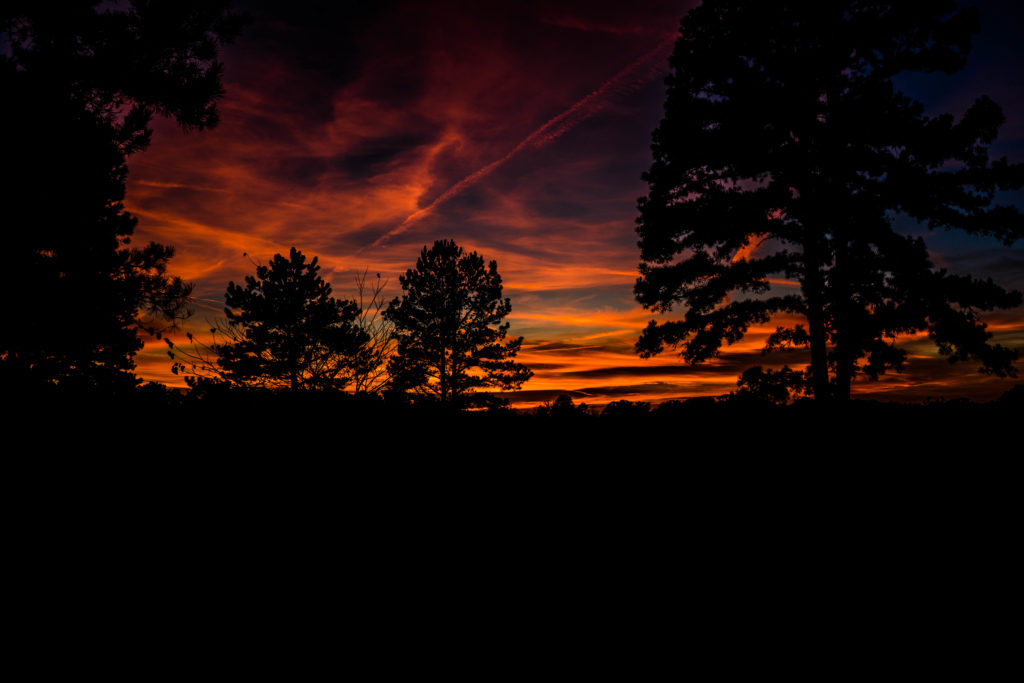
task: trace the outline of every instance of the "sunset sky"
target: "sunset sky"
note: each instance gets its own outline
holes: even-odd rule
[[[637,276],[636,200],[647,191],[640,174],[649,168],[651,133],[662,117],[668,56],[689,1],[464,3],[460,2],[238,3],[252,18],[239,40],[223,51],[225,96],[220,102],[221,124],[212,131],[184,133],[169,121],[158,120],[151,148],[132,157],[126,207],[139,218],[135,241],[155,240],[176,247],[171,271],[196,284],[197,311],[186,326],[199,334],[221,317],[226,285],[255,271],[250,258],[263,262],[293,246],[319,259],[337,297],[353,297],[355,274],[366,269],[389,280],[388,298],[401,295],[398,276],[413,265],[422,247],[445,237],[496,262],[512,305],[511,334],[526,337],[519,359],[536,372],[519,397],[519,405],[535,404],[568,390],[587,404],[723,394],[734,388],[738,373],[754,364],[804,366],[803,356],[759,355],[769,328],[756,329],[710,364],[689,367],[670,352],[646,361],[635,355],[633,345],[650,316],[635,302],[632,289]],[[936,113],[962,114],[977,95],[987,94],[1003,107],[1007,120],[991,152],[1024,162],[1024,80],[1021,76],[1024,12],[1013,2],[976,2],[983,16],[968,68],[956,75],[904,77],[899,83]],[[910,359],[905,373],[854,385],[856,395],[908,400],[944,396],[995,397],[1020,380],[985,378],[972,363],[949,365],[925,339],[907,339]],[[953,271],[991,277],[1007,288],[1024,289],[1024,243],[1007,248],[992,240],[907,227],[924,235],[937,263]],[[162,342],[151,340],[137,359],[140,376],[179,386]],[[1024,310],[987,316],[1000,343],[1024,349]],[[1002,198],[1024,207],[1021,192]]]

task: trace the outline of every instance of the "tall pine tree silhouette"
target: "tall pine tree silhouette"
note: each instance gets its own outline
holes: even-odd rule
[[[897,336],[924,331],[951,360],[977,359],[986,373],[1013,374],[1017,352],[993,343],[978,312],[1020,305],[1021,295],[987,281],[936,269],[922,240],[898,233],[892,217],[900,212],[929,226],[997,237],[1008,245],[1024,236],[1024,220],[1016,207],[995,205],[996,190],[1021,188],[1024,166],[990,160],[987,150],[1004,118],[998,105],[982,96],[957,121],[952,115],[927,116],[922,105],[894,88],[892,77],[907,71],[954,72],[964,66],[978,22],[977,12],[946,1],[888,3],[730,0],[707,0],[684,17],[672,59],[664,119],[654,133],[648,195],[640,200],[638,224],[642,261],[635,291],[639,302],[658,313],[684,306],[684,319],[649,324],[636,346],[645,357],[674,346],[688,362],[702,362],[743,337],[751,324],[766,324],[776,313],[803,317],[807,323],[777,328],[766,348],[809,347],[811,387],[816,399],[848,399],[857,372],[872,377],[903,366],[906,353],[895,344]]]

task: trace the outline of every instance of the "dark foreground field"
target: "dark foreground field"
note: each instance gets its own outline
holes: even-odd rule
[[[240,615],[277,608],[265,600],[269,592],[311,607],[339,600],[360,615],[360,628],[398,614],[447,615],[455,599],[471,624],[483,613],[530,620],[530,630],[561,638],[558,625],[538,616],[558,607],[595,623],[627,605],[682,614],[698,604],[725,624],[736,614],[761,614],[768,630],[800,594],[817,610],[801,618],[814,625],[836,610],[872,621],[872,634],[887,633],[903,647],[903,622],[879,618],[895,609],[943,629],[965,616],[973,625],[978,605],[1000,604],[1018,534],[1020,391],[999,402],[903,405],[856,402],[839,410],[802,403],[784,407],[699,400],[646,407],[620,403],[596,416],[564,403],[535,415],[505,411],[461,413],[430,407],[321,396],[226,395],[195,400],[145,392],[128,401],[55,397],[27,399],[7,410],[3,481],[12,547],[20,570],[78,601],[97,585],[116,585],[116,592],[158,593],[177,605],[226,603]]]

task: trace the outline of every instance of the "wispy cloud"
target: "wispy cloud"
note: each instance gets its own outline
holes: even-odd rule
[[[674,35],[669,35],[660,41],[655,47],[639,57],[593,91],[570,107],[535,130],[502,157],[473,172],[450,187],[428,205],[407,216],[399,225],[376,240],[370,247],[378,247],[405,231],[410,226],[427,216],[440,206],[482,179],[513,158],[526,150],[542,148],[606,107],[608,100],[617,94],[628,92],[638,85],[651,79],[660,73],[674,42]]]

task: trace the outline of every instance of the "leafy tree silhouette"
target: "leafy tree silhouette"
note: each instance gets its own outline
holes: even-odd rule
[[[351,370],[369,336],[356,325],[360,310],[356,302],[331,298],[331,286],[318,275],[320,267],[315,256],[308,264],[304,255],[292,247],[288,259],[277,253],[269,265],[257,265],[256,276],[246,276],[244,288],[230,281],[227,289],[225,314],[231,341],[213,346],[224,379],[236,385],[295,390],[343,389],[349,382]]]
[[[1020,305],[1022,296],[992,283],[935,269],[922,240],[898,234],[892,223],[898,212],[936,228],[993,236],[1009,245],[1024,235],[1024,219],[1015,207],[994,205],[997,189],[1018,189],[1024,181],[1024,165],[989,160],[987,150],[1004,118],[998,105],[981,96],[957,122],[951,115],[925,116],[923,105],[895,89],[891,78],[904,71],[953,72],[965,65],[972,33],[979,31],[977,12],[946,1],[904,3],[708,0],[684,17],[672,59],[664,118],[654,134],[648,196],[639,199],[640,275],[634,291],[640,304],[662,314],[678,304],[686,306],[685,319],[649,324],[636,345],[645,358],[674,346],[688,362],[703,362],[778,313],[805,317],[807,326],[778,327],[764,350],[809,346],[811,387],[815,399],[849,399],[852,379],[859,371],[874,379],[889,369],[902,370],[906,353],[894,344],[899,335],[925,331],[950,360],[980,359],[985,372],[1012,376],[1017,352],[993,343],[977,312]],[[784,277],[793,285],[772,285]]]
[[[173,249],[154,243],[138,248],[129,244],[137,220],[123,209],[128,155],[146,147],[151,137],[150,121],[155,112],[175,119],[185,130],[210,128],[217,123],[216,101],[222,94],[218,47],[236,35],[240,22],[221,2],[167,1],[133,2],[125,9],[98,8],[98,1],[61,4],[5,3],[0,13],[0,81],[5,103],[0,109],[5,175],[0,195],[4,208],[5,267],[0,272],[0,287],[10,295],[0,338],[0,372],[7,382],[94,387],[135,387],[133,355],[142,347],[139,331],[159,333],[160,325],[186,317],[191,287],[165,271]]]
[[[393,388],[435,399],[446,405],[463,406],[499,403],[493,396],[475,392],[479,388],[497,387],[507,390],[517,389],[534,373],[514,360],[523,341],[522,337],[505,341],[509,323],[501,322],[511,311],[510,299],[502,297],[501,277],[493,260],[485,267],[483,258],[475,252],[467,254],[453,240],[439,240],[429,249],[424,247],[415,266],[399,278],[404,293],[401,299],[393,298],[383,316],[394,324],[397,347],[388,365]]]

